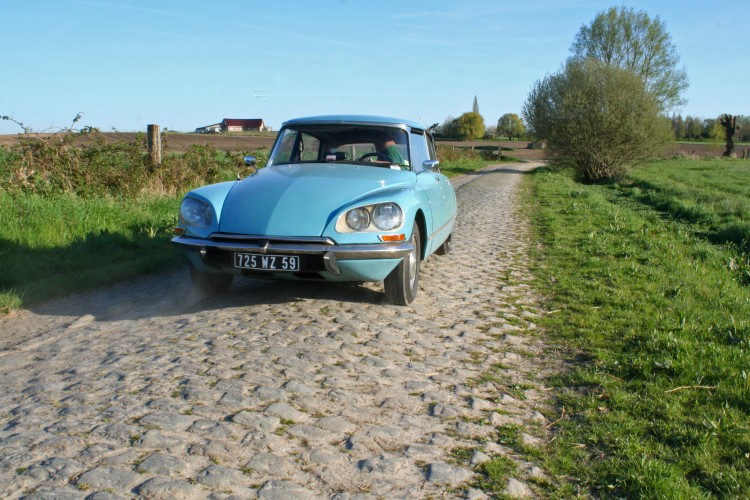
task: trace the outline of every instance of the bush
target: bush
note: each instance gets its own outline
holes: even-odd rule
[[[94,130],[78,132],[67,129],[61,133],[45,136],[28,133],[20,134],[18,142],[11,147],[0,149],[0,189],[10,194],[16,193],[46,195],[69,193],[85,197],[105,195],[130,196],[146,193],[159,194],[180,194],[196,186],[228,180],[251,173],[255,169],[244,165],[243,153],[226,153],[209,146],[193,145],[185,154],[171,154],[164,157],[161,165],[152,165],[147,154],[145,136],[141,133],[131,142],[106,143],[103,135]],[[267,150],[254,151],[260,165],[267,161]]]
[[[437,157],[441,163],[449,162],[453,162],[461,160],[477,160],[481,159],[480,153],[470,148],[458,147],[442,144],[437,144]]]
[[[572,165],[581,179],[588,182],[621,178],[633,165],[658,155],[673,136],[669,120],[659,114],[660,104],[654,95],[649,93],[643,80],[633,73],[592,59],[569,62],[560,72],[535,83],[523,109],[525,120],[539,138],[547,141],[547,154],[560,164]]]

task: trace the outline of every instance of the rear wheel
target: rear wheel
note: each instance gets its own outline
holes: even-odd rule
[[[451,252],[452,248],[452,234],[448,236],[448,237],[442,245],[435,250],[435,254],[440,255],[445,255]]]
[[[421,240],[418,226],[415,221],[412,231],[411,242],[414,248],[384,280],[384,285],[386,298],[394,304],[406,306],[413,301],[417,294],[419,282],[419,271]]]
[[[233,282],[233,275],[227,274],[214,274],[204,273],[196,270],[192,263],[190,265],[190,272],[191,280],[195,288],[203,295],[208,296],[218,294],[227,291]]]

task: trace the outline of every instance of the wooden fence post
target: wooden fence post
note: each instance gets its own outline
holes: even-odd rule
[[[162,161],[162,151],[160,130],[160,126],[155,124],[149,124],[147,127],[147,142],[149,155],[153,165],[160,165]]]

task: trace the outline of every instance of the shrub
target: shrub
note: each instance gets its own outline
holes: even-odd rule
[[[145,136],[139,133],[131,142],[106,143],[103,135],[93,129],[77,132],[67,129],[60,133],[45,136],[28,133],[20,134],[17,144],[0,150],[0,189],[10,194],[19,193],[45,195],[69,193],[84,197],[104,195],[129,196],[145,193],[164,194],[178,194],[196,186],[228,180],[251,173],[253,169],[244,165],[243,153],[226,153],[209,146],[193,145],[186,153],[165,155],[161,165],[152,165],[147,154]],[[262,150],[254,152],[260,165],[267,160],[268,152]]]
[[[648,91],[643,80],[632,72],[591,59],[581,61],[570,61],[560,72],[535,83],[524,106],[523,115],[538,137],[547,141],[547,155],[561,164],[572,165],[582,180],[591,182],[622,177],[631,166],[658,155],[673,136],[669,120],[660,115],[660,105],[656,97]]]
[[[123,194],[138,192],[143,185],[147,174],[147,160],[144,149],[135,142],[107,144],[101,134],[92,131],[78,132],[67,130],[62,133],[45,136],[28,133],[20,134],[17,143],[9,148],[0,163],[0,188],[12,194],[18,192],[47,195],[66,192],[86,196],[103,192]],[[85,139],[85,145],[78,145],[79,139]]]
[[[442,144],[437,144],[437,157],[441,163],[449,162],[453,162],[461,160],[478,160],[482,158],[479,152],[470,148],[458,147]]]

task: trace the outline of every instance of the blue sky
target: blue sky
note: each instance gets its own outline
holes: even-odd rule
[[[429,125],[470,110],[475,96],[488,126],[505,113],[519,113],[533,82],[559,69],[569,54],[570,44],[581,26],[612,5],[627,5],[664,21],[690,78],[687,104],[678,111],[704,118],[726,113],[750,115],[749,68],[743,37],[750,19],[750,2],[743,0],[632,1],[628,2],[525,0],[468,1],[349,0],[315,1],[79,0],[0,0],[0,41],[4,54],[4,70],[0,76],[0,115],[9,115],[36,130],[64,127],[80,111],[84,115],[79,124],[120,131],[144,130],[149,122],[174,130],[187,131],[228,118],[262,118],[275,129],[288,118],[320,114],[379,114],[416,120]],[[19,127],[0,120],[0,133],[16,133]]]

